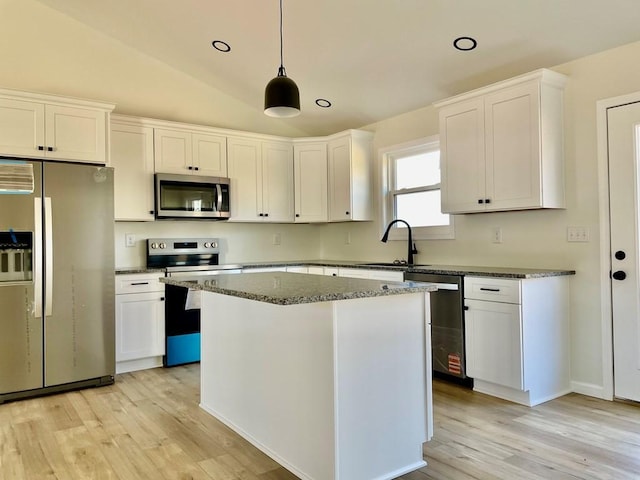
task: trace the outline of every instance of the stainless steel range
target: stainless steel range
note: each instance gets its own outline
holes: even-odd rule
[[[241,272],[241,267],[237,265],[220,265],[219,238],[152,238],[147,240],[147,268],[164,268],[168,277],[187,277],[224,274]],[[162,363],[167,367],[200,361],[200,318],[199,297],[200,293],[181,287],[165,285],[165,355]]]

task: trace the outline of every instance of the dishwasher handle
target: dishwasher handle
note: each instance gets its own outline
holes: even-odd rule
[[[459,285],[455,283],[433,283],[433,285],[437,286],[438,290],[458,291],[459,289]]]

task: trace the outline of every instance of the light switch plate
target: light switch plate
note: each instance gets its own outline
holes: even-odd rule
[[[134,247],[136,242],[135,234],[128,233],[126,234],[125,235],[125,243],[126,247]]]
[[[502,229],[499,227],[494,227],[493,229],[492,242],[495,243],[502,243],[503,239],[502,238]]]

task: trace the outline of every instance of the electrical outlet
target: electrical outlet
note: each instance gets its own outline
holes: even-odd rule
[[[350,245],[351,243],[351,233],[349,232],[347,232],[345,238],[345,244]]]
[[[132,234],[129,233],[125,234],[125,243],[126,247],[134,247],[136,242],[135,234]]]
[[[281,243],[281,235],[278,233],[274,233],[272,239],[272,244],[275,245],[280,245]]]
[[[567,242],[590,242],[590,231],[589,227],[567,227]]]
[[[502,229],[499,227],[494,227],[493,229],[492,242],[495,243],[502,243],[503,239],[502,238]]]

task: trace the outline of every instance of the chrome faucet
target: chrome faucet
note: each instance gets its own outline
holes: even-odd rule
[[[389,233],[391,228],[395,223],[400,222],[406,225],[408,229],[408,244],[407,265],[413,265],[414,263],[413,255],[418,253],[418,252],[412,240],[412,231],[411,227],[408,222],[401,219],[395,219],[389,223],[383,236],[381,241],[385,243],[387,242]]]

